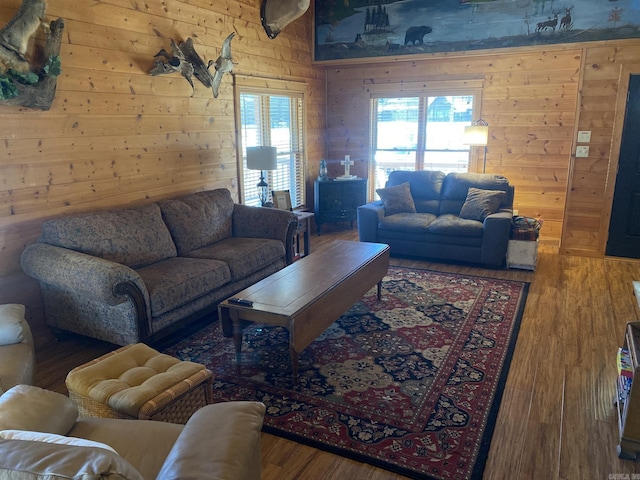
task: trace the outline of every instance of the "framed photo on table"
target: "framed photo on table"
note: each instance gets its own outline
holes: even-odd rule
[[[292,211],[292,206],[290,192],[289,190],[285,190],[277,191],[273,190],[272,195],[273,203],[275,208],[287,210]]]

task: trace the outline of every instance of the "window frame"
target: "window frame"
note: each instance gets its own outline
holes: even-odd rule
[[[241,95],[245,94],[261,96],[283,96],[300,103],[300,111],[297,116],[292,114],[292,124],[291,129],[298,132],[292,140],[291,153],[295,163],[292,173],[297,179],[296,186],[299,193],[292,201],[293,208],[299,208],[304,206],[306,197],[306,174],[308,161],[307,154],[307,107],[308,87],[306,83],[292,80],[286,80],[263,77],[246,76],[234,74],[234,102],[236,133],[237,178],[240,203],[245,203],[246,195],[244,182],[246,159],[242,136]],[[274,186],[269,182],[269,196]],[[270,131],[271,126],[267,125],[265,130]]]
[[[368,171],[369,183],[369,198],[375,198],[376,183],[375,178],[376,171],[375,154],[377,142],[377,119],[375,105],[378,98],[396,98],[419,97],[421,104],[426,97],[449,96],[473,96],[472,122],[481,118],[482,95],[484,84],[484,79],[473,79],[445,80],[433,79],[422,82],[412,82],[399,84],[369,85],[367,89],[369,96],[369,127],[370,135]],[[426,131],[426,114],[426,108],[420,108],[418,114],[418,147],[422,144],[425,148],[416,150],[416,170],[424,170],[424,155],[426,147],[424,138]],[[468,172],[480,172],[482,167],[481,149],[470,147],[469,152]]]

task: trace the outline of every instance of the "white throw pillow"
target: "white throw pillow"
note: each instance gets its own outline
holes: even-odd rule
[[[18,304],[5,304],[0,306],[0,345],[7,345],[19,343],[23,341],[23,328],[22,323],[25,318],[25,309],[24,305]]]
[[[33,441],[85,447],[92,447],[105,449],[117,454],[117,452],[110,446],[100,442],[74,437],[70,437],[49,433],[19,430],[0,430],[0,438],[10,440],[18,440]]]

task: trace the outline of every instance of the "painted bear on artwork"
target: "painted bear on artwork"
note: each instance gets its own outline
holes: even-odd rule
[[[404,45],[410,44],[411,45],[423,45],[423,37],[427,34],[432,32],[432,28],[428,26],[412,26],[407,29],[405,36]]]

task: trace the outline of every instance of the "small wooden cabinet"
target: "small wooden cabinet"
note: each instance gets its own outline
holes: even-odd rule
[[[625,388],[621,378],[622,374],[618,375],[616,387],[616,402],[620,437],[620,441],[617,449],[619,457],[625,459],[637,459],[640,453],[640,357],[640,322],[628,322],[626,328],[623,349],[627,349],[631,382],[630,388]]]
[[[322,224],[329,222],[341,222],[346,221],[350,222],[353,228],[353,222],[357,217],[357,207],[366,204],[367,188],[367,179],[355,179],[353,180],[328,180],[326,181],[316,180],[314,186],[314,202],[315,208],[314,212],[318,235],[320,235]]]

